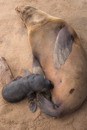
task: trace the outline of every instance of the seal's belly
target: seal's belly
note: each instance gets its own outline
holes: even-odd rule
[[[77,108],[83,102],[87,95],[87,61],[83,52],[82,52],[83,50],[81,48],[74,44],[72,50],[71,54],[69,56],[64,65],[60,65],[62,66],[58,69],[55,68],[53,62],[53,53],[50,53],[50,55],[41,59],[40,62],[43,69],[45,73],[46,77],[47,78],[52,81],[54,85],[54,89],[51,91],[52,95],[52,101],[56,104],[60,104],[60,103],[64,104],[62,106],[66,111],[67,108],[72,109]],[[65,109],[65,105],[67,107],[66,109]]]

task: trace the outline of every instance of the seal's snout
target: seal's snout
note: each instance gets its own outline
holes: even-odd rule
[[[18,5],[15,9],[17,12],[18,13],[20,13],[20,9]]]
[[[20,5],[15,8],[15,9],[17,13],[23,12],[24,8],[24,6],[22,5]]]
[[[49,80],[47,79],[45,79],[46,87],[46,88],[51,89],[55,88],[54,87],[53,83]]]

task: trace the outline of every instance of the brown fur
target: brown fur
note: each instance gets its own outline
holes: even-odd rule
[[[60,115],[67,113],[69,113],[77,109],[83,102],[87,96],[87,58],[83,48],[82,47],[80,40],[76,33],[69,24],[69,23],[62,19],[61,19],[54,17],[51,16],[37,9],[33,8],[29,9],[28,5],[27,7],[17,7],[16,9],[18,13],[19,10],[19,13],[23,21],[26,25],[28,29],[29,40],[32,48],[32,51],[35,57],[39,62],[42,67],[45,74],[48,79],[52,81],[54,85],[54,89],[51,92],[52,96],[52,100],[54,104],[56,104],[61,107],[54,109],[59,110],[60,108]],[[53,62],[54,49],[55,45],[56,38],[60,30],[64,25],[66,25],[68,26],[68,30],[73,37],[72,51],[71,52],[64,64],[61,65],[59,69],[56,69]]]

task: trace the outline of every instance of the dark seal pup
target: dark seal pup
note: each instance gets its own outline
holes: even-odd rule
[[[54,84],[54,88],[51,92],[52,96],[52,102],[48,101],[45,97],[40,94],[38,97],[39,106],[41,110],[48,114],[52,116],[58,117],[64,114],[73,112],[74,111],[81,106],[81,105],[86,98],[87,96],[87,57],[82,45],[78,36],[74,30],[70,25],[69,23],[64,20],[59,18],[53,17],[44,12],[32,7],[28,6],[18,6],[16,9],[17,12],[26,26],[28,30],[29,40],[30,44],[31,44],[34,62],[33,63],[33,71],[35,71],[39,73],[43,68],[43,70],[47,78]],[[35,62],[39,62],[37,66],[35,66]]]
[[[14,79],[9,83],[4,86],[2,90],[2,95],[5,100],[9,102],[17,102],[21,100],[25,97],[27,96],[28,98],[28,102],[30,103],[29,106],[30,109],[33,113],[36,109],[36,93],[34,92],[44,92],[48,90],[53,88],[53,86],[50,81],[42,76],[41,76],[37,74],[33,74],[29,73],[31,74],[26,75],[22,77],[23,76],[19,76]]]

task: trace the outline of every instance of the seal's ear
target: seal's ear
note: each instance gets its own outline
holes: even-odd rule
[[[68,31],[68,27],[66,24],[59,32],[57,37],[56,40],[55,44],[54,55],[53,59],[54,61],[54,65],[56,69],[59,69],[62,64],[64,64],[70,53],[72,49],[72,46],[73,38],[69,30]]]

